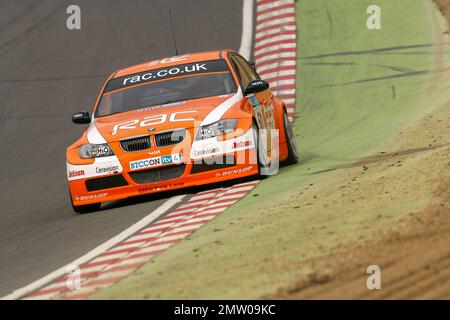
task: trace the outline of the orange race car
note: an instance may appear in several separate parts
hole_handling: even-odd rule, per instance
[[[272,174],[278,170],[278,161],[296,164],[298,156],[295,139],[287,115],[284,103],[273,95],[267,82],[260,79],[253,65],[232,50],[222,50],[177,56],[149,62],[117,71],[110,76],[99,95],[92,118],[87,111],[73,114],[72,122],[79,124],[90,124],[81,138],[69,147],[66,154],[67,170],[72,204],[75,212],[86,212],[98,210],[103,202],[140,195],[200,185],[254,175]]]

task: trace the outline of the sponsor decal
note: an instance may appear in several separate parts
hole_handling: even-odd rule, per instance
[[[184,54],[186,55],[176,56],[168,57],[161,60],[160,61],[161,64],[165,64],[170,63],[182,61],[187,59],[190,55],[191,54]]]
[[[252,146],[252,141],[250,140],[245,140],[243,141],[233,142],[233,149],[237,149],[245,147],[249,147]]]
[[[154,155],[159,154],[162,152],[159,150],[154,150],[156,151],[151,151],[147,153],[150,155]]]
[[[217,177],[221,177],[233,175],[240,174],[248,172],[253,169],[254,166],[248,166],[248,167],[232,170],[227,171],[219,173],[216,174]]]
[[[253,149],[255,146],[252,130],[248,130],[245,134],[233,139],[212,142],[203,140],[194,141],[191,148],[190,155],[191,159],[198,159],[203,158],[205,159],[209,156],[215,156],[229,153],[234,152],[238,152],[249,149]]]
[[[98,194],[88,195],[82,196],[78,196],[74,198],[78,201],[81,201],[92,200],[106,197],[109,194],[107,193],[102,193]]]
[[[210,147],[205,149],[195,150],[193,151],[195,157],[203,157],[213,155],[219,152],[221,150],[217,147]]]
[[[126,77],[128,78],[123,79],[122,86],[126,86],[130,84],[134,84],[147,81],[151,79],[160,79],[168,76],[169,75],[177,75],[185,73],[196,73],[202,71],[207,71],[208,69],[205,63],[197,63],[189,65],[185,65],[181,67],[173,67],[165,69],[161,69],[154,72],[147,72],[143,74],[137,74],[131,77]]]
[[[83,176],[85,175],[85,171],[83,170],[71,170],[73,171],[69,171],[69,178],[77,177],[79,176]]]
[[[119,171],[119,167],[116,165],[108,165],[110,166],[102,167],[96,167],[95,172],[101,174],[110,173],[114,173]]]
[[[174,154],[158,157],[149,158],[130,162],[129,164],[130,166],[130,170],[137,170],[146,168],[153,167],[175,163],[181,163],[182,161],[182,154],[180,153],[178,154]]]
[[[255,86],[263,85],[264,83],[263,81],[259,80],[254,80],[253,82],[252,80],[252,85]]]
[[[138,189],[139,193],[147,193],[160,191],[172,189],[176,188],[180,188],[184,187],[185,183],[184,182],[181,182],[177,183],[173,183],[160,185],[154,186],[145,187],[141,188]]]
[[[162,105],[153,106],[149,106],[138,109],[137,112],[144,112],[158,109],[170,107],[178,105],[181,105],[187,103],[184,101],[177,101],[179,102],[175,102]]]
[[[105,89],[105,93],[120,89],[139,84],[148,83],[165,79],[168,79],[185,75],[192,75],[213,72],[229,72],[227,64],[222,58],[218,60],[212,60],[193,63],[181,64],[174,66],[155,69],[113,79],[109,81]]]
[[[156,65],[159,63],[164,64],[176,62],[182,61],[187,59],[190,55],[188,54],[185,55],[168,57],[160,60],[154,60],[152,61],[147,65],[152,66]]]
[[[122,172],[123,170],[122,166],[116,156],[111,156],[113,157],[104,158],[104,160],[95,161],[95,162],[91,164],[81,165],[73,165],[67,162],[66,164],[67,168],[67,175],[69,181],[79,180],[88,178],[114,174],[118,172]]]
[[[261,107],[261,105],[259,101],[258,100],[255,95],[250,95],[249,97],[248,95],[248,100],[252,106],[252,107],[256,108]]]
[[[197,111],[193,110],[188,111],[182,111],[169,114],[163,114],[152,116],[144,117],[141,122],[140,119],[136,119],[120,123],[114,126],[112,131],[112,135],[117,134],[119,130],[131,130],[136,129],[137,126],[144,127],[150,127],[167,122],[172,122],[172,123],[188,121],[194,121]]]

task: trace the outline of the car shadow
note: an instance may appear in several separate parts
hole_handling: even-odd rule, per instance
[[[138,196],[114,201],[108,202],[102,205],[101,211],[141,204],[143,203],[157,201],[172,198],[170,197],[181,195],[190,195],[205,191],[211,190],[219,188],[226,188],[241,183],[249,182],[258,179],[258,176],[251,176],[249,177],[240,178],[221,182],[213,183],[200,186],[190,187],[174,190],[151,194],[143,195]]]

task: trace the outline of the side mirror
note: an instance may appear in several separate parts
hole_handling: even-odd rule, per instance
[[[263,80],[252,80],[248,85],[246,89],[245,90],[245,95],[261,92],[266,90],[269,88],[269,84],[267,81]]]
[[[76,124],[88,124],[91,122],[91,118],[89,114],[89,112],[82,111],[75,113],[72,117],[72,122]]]

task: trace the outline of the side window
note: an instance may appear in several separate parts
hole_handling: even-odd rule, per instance
[[[240,57],[233,55],[229,58],[231,58],[232,63],[235,67],[239,77],[242,89],[245,90],[252,79],[249,76],[249,75],[238,59]]]
[[[241,66],[245,71],[250,80],[250,81],[259,79],[259,77],[255,71],[250,65],[244,58],[240,56],[236,56],[236,59]]]

